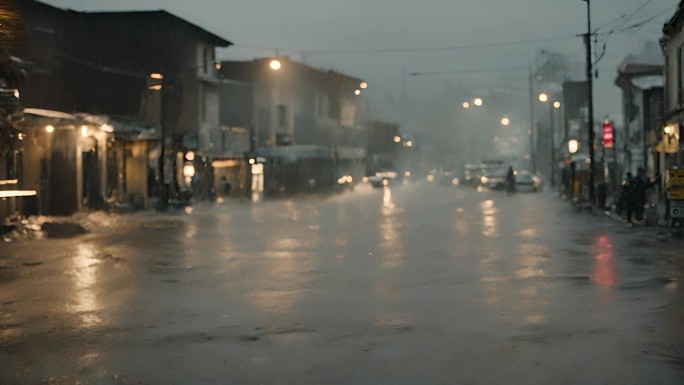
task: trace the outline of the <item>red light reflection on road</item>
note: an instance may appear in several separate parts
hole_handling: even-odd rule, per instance
[[[597,285],[604,287],[613,287],[616,283],[616,277],[615,264],[612,259],[613,253],[613,248],[609,237],[601,234],[594,245],[596,253],[594,266],[593,267],[592,276]]]

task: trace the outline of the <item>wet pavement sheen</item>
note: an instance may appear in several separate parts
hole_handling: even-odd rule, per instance
[[[227,202],[220,206],[198,205],[191,214],[138,214],[113,218],[88,234],[71,239],[37,240],[0,244],[0,384],[503,384],[680,384],[684,382],[684,260],[683,243],[649,228],[632,229],[590,213],[580,213],[549,193],[506,195],[425,184],[376,189],[361,187],[354,192],[327,198],[300,198],[255,203]]]

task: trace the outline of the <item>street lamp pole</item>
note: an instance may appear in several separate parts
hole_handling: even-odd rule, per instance
[[[593,97],[593,68],[591,49],[591,38],[592,34],[591,27],[591,13],[590,0],[581,0],[587,2],[587,24],[588,28],[587,33],[585,36],[586,56],[587,97],[588,105],[588,142],[590,163],[589,188],[589,198],[591,203],[595,204],[596,199],[595,188],[595,162],[594,139],[595,141],[594,124]]]
[[[536,172],[536,168],[534,147],[534,99],[533,78],[533,74],[532,65],[529,68],[529,80],[530,102],[530,129],[529,133],[530,139],[530,158],[532,173],[535,174]]]
[[[159,81],[159,85],[155,85],[149,88],[160,92],[160,119],[161,141],[159,161],[159,166],[160,176],[158,188],[158,211],[164,211],[168,209],[168,194],[169,188],[165,176],[165,168],[166,134],[165,123],[164,119],[165,115],[164,94],[167,84],[164,75],[159,73],[152,73],[148,77]]]
[[[550,122],[550,135],[551,157],[551,186],[555,188],[555,166],[556,168],[555,159],[555,143],[554,137],[555,139],[554,130],[554,106],[549,100]]]

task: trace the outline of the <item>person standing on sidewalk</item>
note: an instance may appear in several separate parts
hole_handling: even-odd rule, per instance
[[[634,213],[637,221],[644,221],[644,210],[647,199],[647,191],[658,183],[659,175],[654,181],[650,181],[646,175],[643,168],[639,167],[637,170],[637,174],[632,180],[630,184],[632,187],[631,196],[628,205],[628,214],[627,218],[631,223],[631,214]]]

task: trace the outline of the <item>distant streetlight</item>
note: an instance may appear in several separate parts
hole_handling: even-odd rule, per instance
[[[539,93],[538,100],[541,102],[546,103],[548,100],[548,95],[545,93],[541,93],[540,95]]]
[[[359,86],[362,89],[366,89],[368,87],[368,83],[364,81],[365,82],[361,82]]]
[[[555,101],[553,104],[553,106],[555,109],[559,109],[561,107],[561,103],[559,101]]]
[[[572,198],[574,198],[575,184],[576,165],[572,157],[579,149],[579,141],[575,139],[570,139],[572,140],[568,140],[568,150],[571,155],[571,165],[570,194]]]
[[[45,128],[45,129],[47,133],[51,133],[54,132],[55,127],[51,125],[47,125]]]
[[[413,147],[413,142],[410,140],[409,139],[406,143],[406,147],[410,147],[409,148]]]
[[[467,101],[466,101],[462,103],[462,107],[465,109],[471,108],[470,107],[470,103]]]
[[[503,117],[501,120],[501,124],[504,126],[508,126],[510,123],[510,119],[507,117]]]
[[[354,91],[354,93],[357,97],[358,96],[361,94],[361,91],[357,89],[357,90]]]
[[[483,105],[483,99],[479,98],[475,98],[473,102],[475,106],[479,107]]]
[[[399,136],[394,136],[393,140],[394,140],[395,143],[400,143],[401,141],[401,137]]]
[[[277,70],[281,69],[282,65],[280,61],[276,59],[275,59],[270,62],[270,68],[277,71]]]

